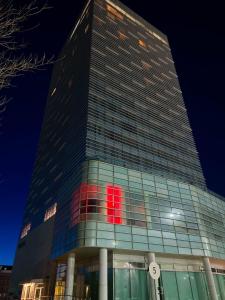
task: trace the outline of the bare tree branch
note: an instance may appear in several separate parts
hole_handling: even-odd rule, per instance
[[[36,0],[32,1],[28,4],[19,9],[14,8],[10,1],[7,4],[5,0],[0,0],[0,46],[10,50],[19,45],[18,43],[14,41],[15,35],[16,34],[23,31],[23,27],[25,22],[32,16],[37,15],[50,8],[46,3],[39,7]]]
[[[50,8],[45,2],[42,6],[37,4],[39,0],[33,0],[26,5],[18,9],[13,6],[11,1],[0,0],[0,93],[5,88],[11,87],[13,78],[23,75],[27,71],[41,70],[47,65],[53,63],[53,57],[47,58],[45,54],[40,57],[32,54],[28,56],[22,55],[20,54],[20,50],[26,46],[20,38],[22,33],[29,30],[32,30],[38,26],[36,25],[30,28],[26,28],[25,24],[28,19],[37,15]],[[0,114],[6,110],[7,99],[4,96],[0,98]]]

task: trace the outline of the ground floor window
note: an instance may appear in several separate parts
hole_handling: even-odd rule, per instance
[[[114,269],[114,299],[119,300],[131,299],[140,300],[145,300],[149,299],[148,286],[147,276],[148,276],[146,270],[130,269]]]
[[[205,300],[209,300],[208,292],[205,275],[204,273],[196,272],[181,272],[163,271],[161,275],[161,280],[163,291],[164,300],[200,300],[204,299]]]
[[[225,277],[224,275],[214,274],[214,279],[216,287],[218,298],[218,300],[225,300]]]
[[[151,300],[150,285],[149,274],[147,270],[147,265],[142,258],[133,256],[125,257],[123,261],[119,255],[115,257],[113,263],[109,263],[108,274],[108,300]],[[195,271],[182,270],[170,269],[166,270],[162,268],[160,278],[156,284],[157,288],[157,300],[210,300],[209,292],[205,272]],[[74,277],[73,300],[97,300],[99,295],[99,268],[97,260],[93,260],[76,266]],[[54,300],[64,300],[65,285],[66,277],[66,264],[59,264],[57,270]],[[42,286],[32,283],[23,285],[22,300],[42,300]],[[218,296],[218,300],[225,300],[225,275],[214,273],[214,279]],[[130,261],[133,257],[137,261]]]

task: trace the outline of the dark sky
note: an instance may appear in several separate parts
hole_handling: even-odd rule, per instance
[[[224,23],[225,13],[221,3],[214,1],[209,4],[205,1],[170,1],[152,0],[138,1],[124,0],[122,1],[167,35],[169,39],[176,67],[200,157],[204,173],[209,188],[215,192],[225,196],[225,61],[225,27]],[[23,214],[23,210],[28,192],[36,151],[51,74],[51,66],[44,71],[28,74],[13,81],[14,88],[10,88],[6,94],[14,99],[9,104],[2,123],[0,139],[0,172],[3,181],[0,187],[0,264],[12,264]],[[53,54],[57,55],[74,24],[84,2],[80,0],[68,0],[64,1],[48,0],[53,8],[33,20],[34,25],[40,22],[38,29],[22,35],[28,44],[27,50],[41,55],[45,51],[49,56]],[[18,0],[15,2],[21,5],[24,1]]]

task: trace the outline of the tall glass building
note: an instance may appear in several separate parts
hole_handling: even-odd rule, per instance
[[[225,299],[225,203],[223,198],[208,191],[204,179],[177,76],[167,37],[139,16],[117,0],[89,0],[67,40],[54,69],[38,151],[15,260],[10,291],[24,300],[51,297],[55,299],[144,300],[208,300]],[[160,266],[160,278],[155,280],[150,276],[149,265],[155,262]]]

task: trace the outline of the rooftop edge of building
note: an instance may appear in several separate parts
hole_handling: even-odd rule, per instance
[[[12,265],[0,265],[0,271],[10,271],[14,268],[13,267]]]
[[[143,24],[143,25],[147,27],[157,34],[169,45],[167,35],[163,33],[163,32],[158,29],[147,20],[143,18],[143,17],[139,15],[121,1],[117,0],[103,0],[106,2],[110,4],[111,3],[118,6],[123,9],[123,10],[128,12],[129,15],[140,22],[140,19]],[[93,0],[95,1],[97,0]]]
[[[168,46],[168,48],[170,51],[168,39],[166,35],[155,27],[151,23],[140,16],[127,6],[121,2],[117,0],[102,0],[109,5],[111,5],[120,12],[124,15],[125,15],[132,21],[142,27],[146,28],[146,30],[150,32],[153,36]],[[88,0],[84,2],[84,5],[80,13],[79,12],[79,17],[77,18],[74,26],[70,33],[68,41],[70,41],[76,31],[78,27],[82,21],[83,17],[87,10],[91,2],[97,2],[97,0]]]

